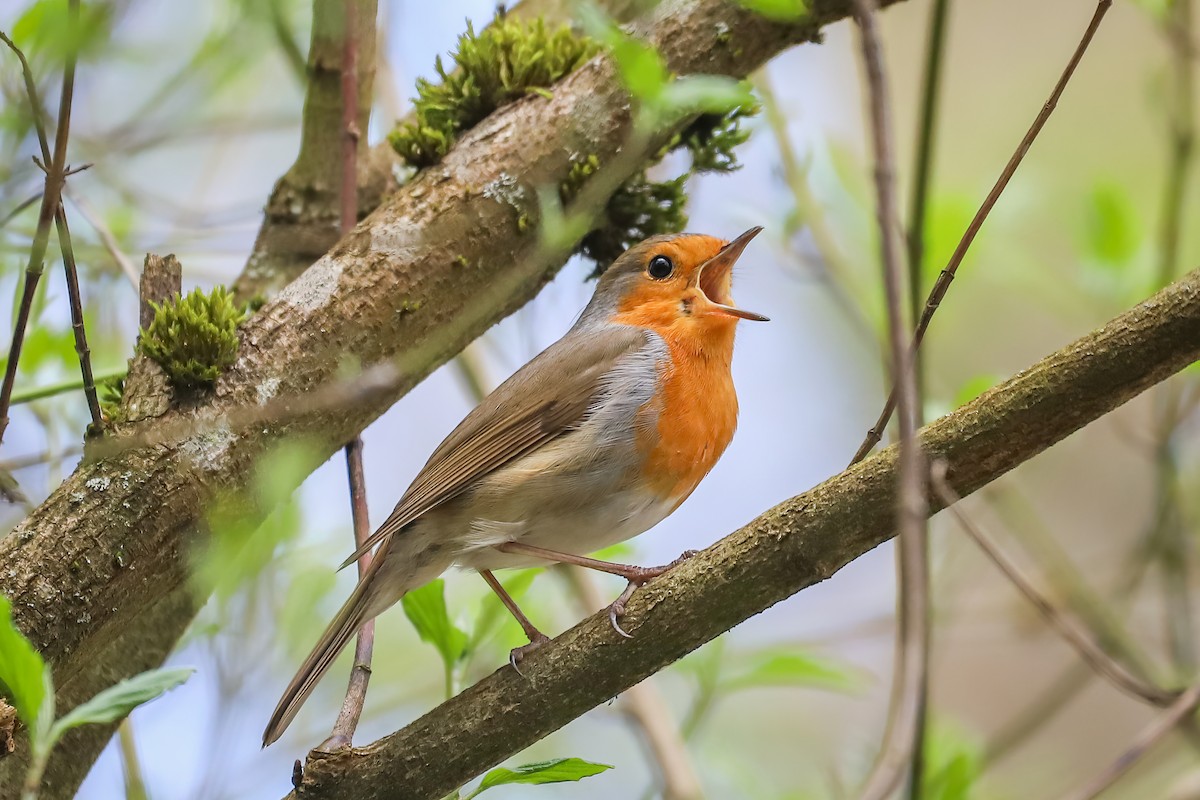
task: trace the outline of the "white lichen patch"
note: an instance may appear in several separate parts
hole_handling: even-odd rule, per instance
[[[111,484],[111,479],[106,476],[97,476],[88,479],[85,483],[86,488],[95,492],[102,492],[107,490]]]
[[[327,255],[320,259],[282,290],[278,296],[278,300],[304,312],[313,312],[327,305],[336,293],[344,267],[339,261]]]
[[[236,437],[228,426],[222,426],[217,428],[202,432],[184,441],[180,447],[181,453],[191,461],[197,468],[205,470],[217,470],[220,466],[220,461]]]
[[[264,406],[277,395],[280,384],[280,378],[272,377],[263,380],[257,387],[256,397],[258,406]]]
[[[513,176],[506,172],[502,172],[496,179],[485,185],[482,191],[483,196],[501,203],[520,209],[522,201],[526,198],[527,194],[526,188]]]

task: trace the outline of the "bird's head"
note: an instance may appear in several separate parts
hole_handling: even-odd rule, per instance
[[[766,321],[768,317],[733,306],[731,294],[732,268],[751,239],[762,230],[755,226],[730,242],[701,234],[677,234],[652,237],[632,247],[620,256],[601,277],[589,310],[602,311],[611,320],[650,328],[663,333],[688,334],[731,333],[737,320]]]

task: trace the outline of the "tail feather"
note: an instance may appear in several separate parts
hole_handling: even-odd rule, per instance
[[[349,641],[367,620],[374,617],[381,609],[372,608],[374,578],[379,572],[373,568],[359,583],[322,635],[320,639],[289,684],[275,709],[263,734],[263,747],[270,745],[280,737],[294,718],[317,684]]]

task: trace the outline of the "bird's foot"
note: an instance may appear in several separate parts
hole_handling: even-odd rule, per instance
[[[518,666],[527,655],[550,641],[549,637],[539,632],[535,632],[535,635],[530,635],[530,641],[528,644],[515,648],[510,651],[510,663],[513,668],[518,674],[522,674]]]
[[[662,575],[674,567],[696,555],[699,551],[693,550],[683,551],[679,557],[666,565],[655,567],[632,567],[624,576],[628,582],[626,587],[621,594],[609,607],[609,619],[612,626],[619,635],[629,639],[634,638],[620,626],[619,621],[625,612],[626,606],[636,590],[651,580]]]

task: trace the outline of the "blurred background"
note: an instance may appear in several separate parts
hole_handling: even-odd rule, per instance
[[[765,225],[734,276],[739,305],[770,315],[771,324],[741,326],[734,369],[741,405],[739,434],[711,476],[677,513],[621,551],[621,558],[654,565],[710,544],[767,508],[844,469],[883,402],[882,305],[856,34],[845,22],[829,27],[824,44],[791,49],[755,80],[768,111],[754,119],[738,173],[702,176],[690,184],[689,230],[731,238],[751,225]],[[245,264],[269,191],[296,157],[311,9],[304,0],[222,0],[192,4],[118,0],[89,5],[72,122],[70,161],[95,165],[71,180],[67,197],[97,373],[123,368],[136,334],[137,276],[145,252],[178,254],[186,289],[230,283]],[[971,250],[926,340],[927,418],[941,415],[1150,294],[1162,281],[1164,194],[1171,173],[1170,122],[1178,77],[1166,29],[1168,0],[1117,1],[1053,116]],[[277,798],[289,791],[292,761],[326,736],[345,690],[346,655],[279,744],[260,751],[259,733],[287,678],[351,588],[351,572],[332,573],[351,543],[344,461],[339,454],[316,472],[261,529],[226,532],[271,544],[225,579],[170,662],[199,669],[185,686],[135,712],[84,783],[80,798],[122,798],[133,759],[152,798]],[[885,721],[893,653],[894,560],[887,544],[653,678],[710,798],[816,798],[852,796],[873,760]],[[1163,415],[1196,395],[1193,370],[1080,432],[969,500],[966,509],[1057,598],[1076,609],[1167,681],[1186,676],[1195,629],[1168,635],[1197,587],[1186,577],[1172,598],[1153,540],[1169,514],[1192,555],[1197,484],[1196,415]],[[1094,677],[944,514],[932,523],[934,601],[930,769],[941,781],[928,797],[1055,798],[1103,769],[1156,713]],[[1096,4],[1084,1],[958,0],[951,3],[928,224],[927,282],[936,274],[1059,76]],[[420,641],[399,606],[379,618],[373,676],[358,743],[395,730],[498,666],[522,636],[473,573],[445,577],[448,613],[471,638],[472,652],[449,676],[435,647]],[[363,433],[371,520],[383,520],[428,455],[476,401],[454,363],[438,371]],[[482,27],[494,13],[490,0],[438,3],[380,0],[380,49],[370,141],[382,138],[469,20]],[[493,790],[497,797],[632,798],[657,796],[655,762],[618,702],[596,709],[513,761],[575,756],[617,767],[577,784]],[[0,318],[9,319],[36,219],[36,204],[9,215],[42,186],[19,69],[7,51],[0,55]],[[35,505],[76,463],[88,412],[80,392],[17,405],[0,460]],[[490,387],[564,333],[591,294],[590,263],[572,262],[533,302],[489,332],[467,352]],[[881,16],[893,98],[902,198],[909,198],[930,1],[907,0]],[[17,393],[77,377],[61,265],[49,258]],[[1115,798],[1200,797],[1200,748],[1176,737],[1105,795]],[[0,25],[28,52],[49,101],[58,97],[54,57],[55,3],[0,0]],[[559,633],[584,616],[575,592],[559,573],[514,576],[526,609],[546,632]],[[1180,269],[1197,265],[1197,179],[1187,171]],[[29,509],[0,505],[0,525],[9,530]],[[622,584],[597,580],[606,599]]]

